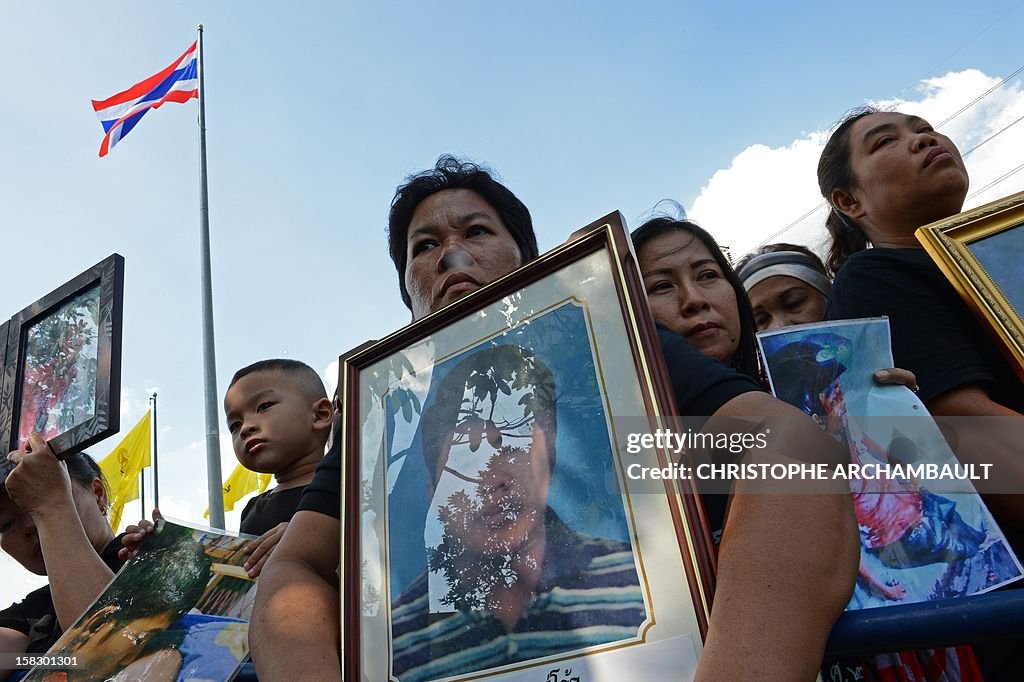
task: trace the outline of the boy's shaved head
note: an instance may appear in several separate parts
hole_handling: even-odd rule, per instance
[[[231,379],[228,389],[235,385],[239,380],[248,375],[259,372],[280,372],[286,374],[300,386],[306,396],[312,401],[328,398],[327,393],[322,380],[316,371],[303,362],[291,359],[266,359],[251,364],[238,370]]]

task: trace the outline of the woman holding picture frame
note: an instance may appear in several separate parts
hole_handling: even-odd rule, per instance
[[[107,489],[98,465],[85,453],[76,453],[60,463],[41,436],[32,435],[29,440],[30,451],[10,452],[4,480],[0,486],[0,548],[29,571],[49,578],[50,584],[31,593],[22,601],[0,612],[0,652],[44,654],[57,640],[65,627],[74,623],[104,589],[123,562],[118,557],[119,539],[114,536],[107,519]],[[12,670],[0,670],[0,679],[7,679]]]
[[[851,595],[857,554],[855,523],[848,495],[790,496],[735,495],[732,519],[721,548],[715,607],[697,679],[814,679],[828,630]],[[437,165],[399,188],[392,207],[390,240],[403,298],[417,320],[514,270],[538,254],[526,206],[477,166],[442,156]],[[325,458],[278,550],[265,568],[254,614],[251,638],[253,657],[261,679],[292,679],[308,666],[309,674],[330,680],[339,666],[338,561],[340,456],[337,450]],[[770,457],[798,449],[839,450],[805,415],[759,390],[757,383],[709,360],[676,335],[666,331],[663,340],[681,411],[721,417],[788,416],[798,433],[782,433],[770,449]],[[800,539],[777,522],[781,512],[788,522],[801,524]],[[522,210],[507,211],[509,204]]]
[[[785,243],[763,245],[736,262],[735,270],[748,295],[758,332],[786,329],[793,326],[823,322],[832,283],[826,266],[816,254],[805,246]],[[896,662],[907,670],[941,670],[947,674],[958,674],[965,680],[978,667],[973,650],[968,644],[941,650],[901,651],[872,658],[847,658],[826,662],[827,674],[842,676],[844,669],[851,677],[866,675],[865,667],[877,676],[881,668],[892,668]],[[906,370],[893,368],[876,372],[875,381],[902,384],[916,392],[918,388],[914,375]],[[862,560],[858,578],[869,588],[885,595],[898,588],[879,581]],[[864,510],[864,517],[878,522],[878,517],[871,517],[870,508]],[[924,674],[915,672],[911,680],[925,679]],[[870,497],[860,497],[870,504],[874,502]],[[894,519],[886,518],[886,524]]]
[[[989,336],[914,236],[918,227],[956,214],[962,209],[970,178],[955,144],[919,117],[866,108],[855,110],[839,123],[823,150],[818,167],[819,188],[832,208],[826,223],[831,239],[828,266],[836,275],[825,319],[848,319],[884,315],[890,318],[895,363],[915,373],[920,387],[919,396],[935,417],[1005,417],[980,430],[958,430],[960,459],[994,463],[1002,479],[1016,482],[1013,491],[1024,488],[1024,471],[1018,461],[1024,436],[1024,386]],[[988,501],[1004,521],[1012,543],[1022,551],[1024,512],[1018,496],[998,495]]]
[[[825,319],[846,319],[884,315],[890,318],[894,363],[915,373],[920,387],[919,396],[935,417],[974,417],[955,421],[951,443],[960,461],[993,464],[998,489],[978,487],[1018,554],[1024,550],[1024,504],[1018,491],[1024,488],[1024,468],[1019,461],[1024,434],[1024,386],[989,335],[915,237],[919,227],[955,215],[962,210],[969,184],[968,171],[955,144],[918,116],[866,107],[852,111],[837,124],[822,152],[817,169],[820,192],[832,208],[825,224],[831,237],[828,266],[836,276]],[[1019,673],[1019,662],[1004,660],[1008,647],[979,652],[986,676]]]
[[[893,347],[896,363],[915,373],[920,383],[920,396],[934,415],[1020,416],[1024,408],[1024,388],[998,350],[915,237],[916,228],[961,212],[969,184],[967,169],[954,143],[919,117],[867,108],[854,111],[840,122],[824,148],[818,166],[819,189],[832,208],[826,223],[831,239],[828,267],[836,274],[826,317],[833,320],[888,314],[893,332]]]

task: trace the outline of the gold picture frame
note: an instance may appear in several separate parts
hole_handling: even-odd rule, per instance
[[[919,228],[916,237],[968,306],[997,340],[1007,359],[1019,377],[1024,381],[1024,191]]]

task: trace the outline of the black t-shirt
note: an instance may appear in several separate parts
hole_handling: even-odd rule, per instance
[[[681,336],[659,326],[658,332],[678,407],[682,415],[707,417],[717,412],[720,407],[738,395],[748,392],[761,390],[754,380],[726,367],[716,360],[704,355]],[[311,510],[340,519],[340,439],[336,432],[331,448],[318,466],[313,480],[306,488],[297,510]],[[708,500],[709,515],[713,520],[724,516],[724,502],[720,505]],[[721,514],[714,510],[720,506]]]
[[[919,395],[926,402],[958,387],[978,384],[987,389],[993,401],[1020,412],[1024,412],[1024,387],[1000,352],[999,348],[923,249],[875,248],[853,254],[842,267],[836,277],[826,311],[826,320],[887,316],[890,323],[895,366],[915,372],[920,388]]]
[[[853,254],[842,267],[836,277],[826,312],[826,319],[848,319],[884,315],[888,316],[891,330],[894,365],[915,372],[920,388],[919,397],[926,402],[960,386],[980,385],[988,391],[990,400],[1024,414],[1024,386],[1001,353],[998,346],[923,249],[899,249],[875,248]],[[1003,529],[1012,547],[1019,552],[1024,548],[1024,534],[1007,524]]]
[[[241,515],[240,532],[259,536],[281,523],[290,521],[297,509],[305,487],[304,485],[279,491],[275,488],[249,500],[243,510]]]
[[[23,601],[14,604],[0,612],[0,627],[13,629],[29,637],[26,653],[44,653],[52,647],[63,633],[58,622],[48,584],[28,594]],[[118,536],[108,544],[100,555],[105,564],[116,573],[124,563],[116,555],[122,547],[121,539],[123,534]]]

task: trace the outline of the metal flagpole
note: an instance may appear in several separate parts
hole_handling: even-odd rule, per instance
[[[218,425],[218,415],[215,360],[212,291],[206,149],[203,31],[201,23],[198,28],[199,129],[200,171],[200,216],[201,240],[203,339],[206,440],[209,507],[210,512],[209,519],[212,527],[223,529],[225,524],[224,518]]]
[[[139,473],[140,499],[140,503],[141,513],[140,518],[146,519],[147,517],[145,499],[145,490],[144,467]]]
[[[151,396],[151,409],[152,413],[151,418],[152,468],[152,472],[154,508],[159,508],[158,485],[158,461],[157,457],[158,453],[157,422],[157,393],[153,392]],[[143,518],[146,518],[145,508],[143,511]]]

